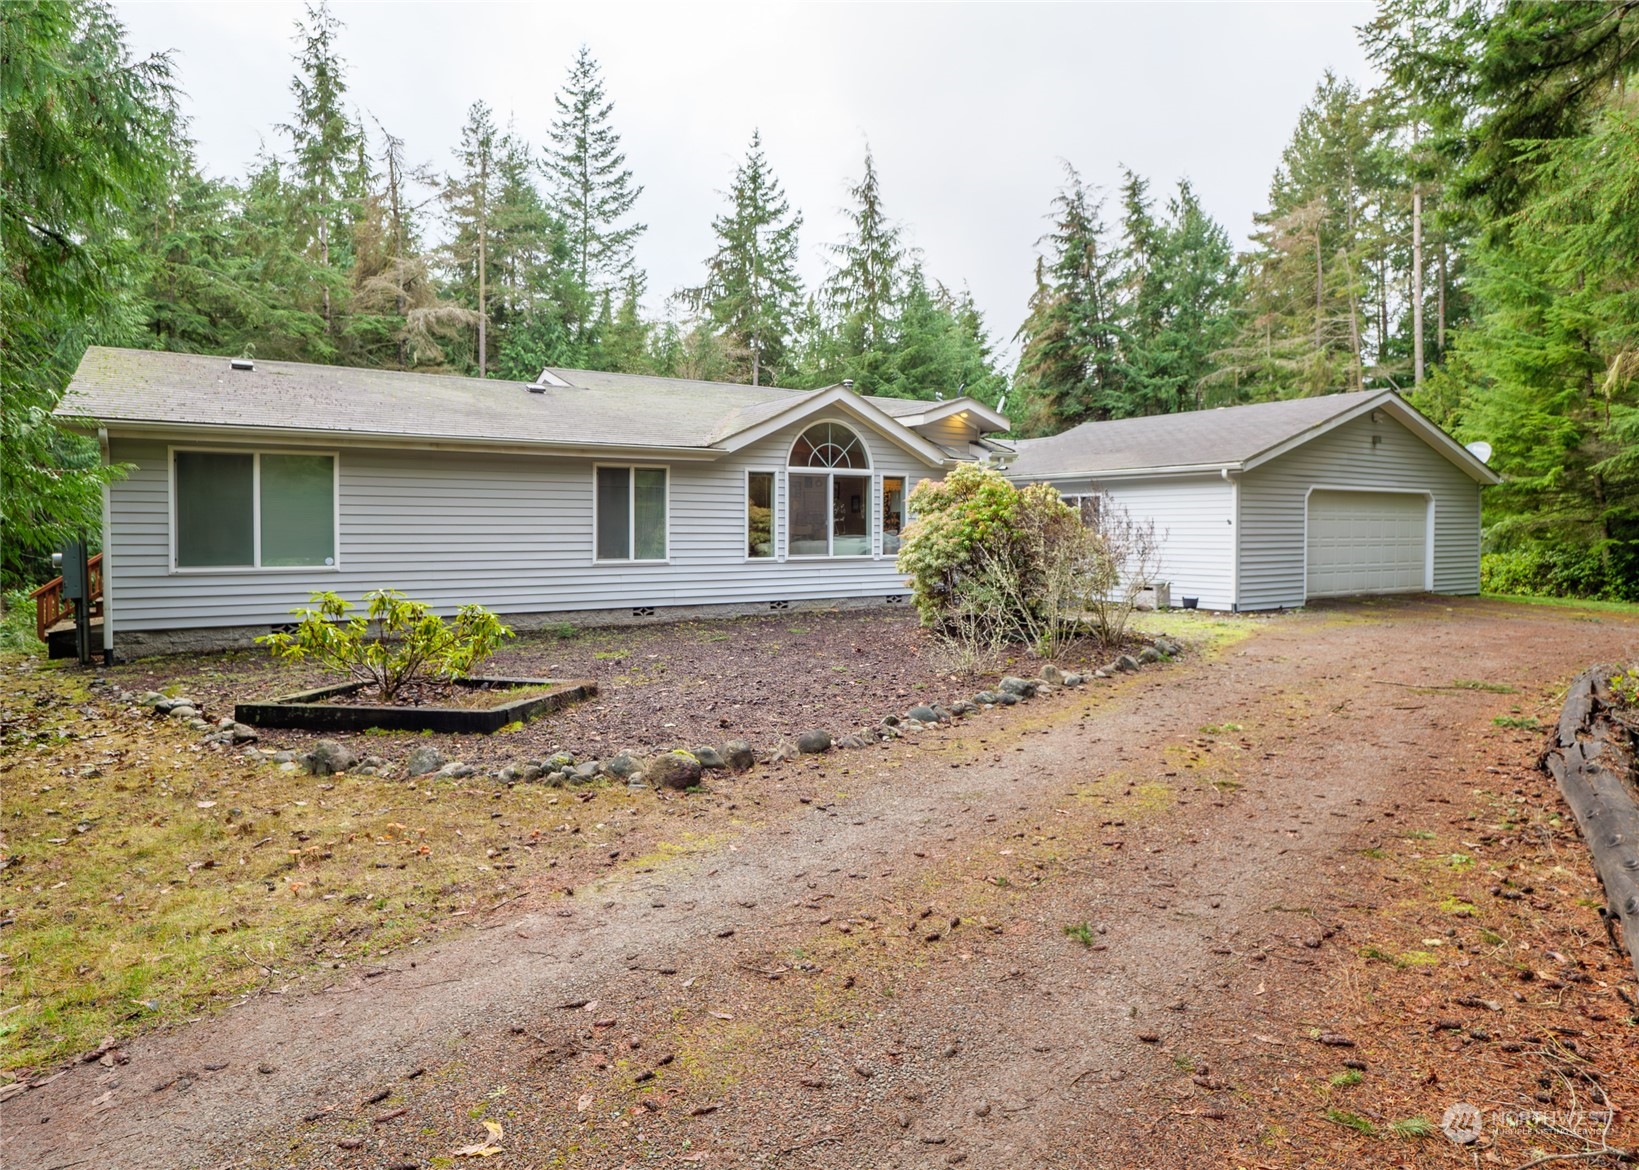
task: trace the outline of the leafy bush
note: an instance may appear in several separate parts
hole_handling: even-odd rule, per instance
[[[1532,545],[1506,551],[1485,553],[1481,559],[1481,593],[1521,596],[1567,597],[1592,599],[1614,597],[1604,563],[1597,553],[1588,549],[1557,546]]]
[[[385,700],[392,700],[405,685],[426,674],[445,679],[463,677],[495,651],[503,639],[514,636],[492,612],[476,604],[464,606],[450,622],[439,617],[424,603],[411,600],[394,590],[378,590],[364,595],[368,605],[366,615],[353,614],[351,604],[333,591],[313,594],[316,607],[291,611],[301,619],[294,631],[273,633],[256,639],[284,661],[316,660],[327,669],[373,684]]]
[[[1157,547],[1152,526],[1138,523],[1104,497],[1089,498],[1078,515],[1049,484],[1016,488],[994,469],[963,464],[942,483],[921,482],[908,501],[914,518],[904,533],[897,567],[908,574],[922,623],[938,632],[961,665],[977,671],[1008,642],[1024,642],[1046,657],[1056,655],[1067,641],[1081,632],[1085,620],[1106,646],[1120,641],[1136,594],[1153,570]]]
[[[45,648],[35,635],[36,605],[25,589],[5,591],[3,603],[4,613],[0,620],[0,651],[18,651],[31,654],[43,653]]]

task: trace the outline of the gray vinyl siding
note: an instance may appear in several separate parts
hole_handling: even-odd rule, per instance
[[[1102,491],[1138,521],[1153,521],[1162,549],[1157,580],[1170,583],[1172,604],[1178,606],[1184,596],[1197,597],[1202,609],[1227,610],[1233,608],[1234,565],[1233,486],[1219,476],[1198,475],[1162,478],[1097,481],[1085,478],[1054,480],[1052,484],[1067,496]]]
[[[1429,492],[1434,501],[1433,588],[1440,593],[1473,594],[1479,591],[1480,485],[1398,421],[1384,414],[1379,422],[1361,416],[1246,473],[1240,479],[1239,506],[1241,541],[1239,560],[1239,609],[1250,610],[1301,606],[1306,599],[1305,558],[1307,496],[1311,488],[1346,488]]]
[[[114,630],[160,630],[281,623],[316,590],[329,589],[355,600],[371,589],[393,587],[446,613],[474,601],[502,614],[901,595],[908,593],[891,557],[748,560],[745,555],[745,474],[748,469],[776,470],[776,544],[783,552],[786,454],[801,425],[712,462],[672,464],[669,469],[669,560],[664,563],[593,563],[593,460],[389,449],[340,449],[336,569],[171,571],[168,444],[114,437],[111,458],[135,468],[111,487],[108,569],[115,583]],[[873,547],[880,549],[880,476],[902,475],[911,483],[943,474],[879,435],[861,431],[872,458]]]
[[[932,442],[957,451],[967,451],[968,445],[978,438],[978,431],[970,424],[953,415],[915,427],[916,432]]]

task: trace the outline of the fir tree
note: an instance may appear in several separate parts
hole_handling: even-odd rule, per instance
[[[297,105],[293,121],[281,127],[292,141],[294,190],[311,231],[311,239],[319,269],[324,319],[333,344],[340,342],[340,308],[335,301],[344,294],[352,257],[344,254],[352,223],[370,178],[362,127],[345,110],[345,67],[335,43],[344,25],[331,14],[326,3],[309,1],[305,22],[297,22],[297,72],[290,85]]]
[[[1053,201],[1054,227],[1042,241],[1049,251],[1037,263],[1037,287],[1030,304],[1030,313],[1017,335],[1021,349],[1016,381],[1025,400],[1021,412],[1026,430],[1049,433],[1092,418],[1109,418],[1121,412],[1118,300],[1119,273],[1102,219],[1102,201],[1094,197],[1073,167],[1066,164],[1066,183]]]
[[[4,521],[3,561],[5,585],[37,584],[49,575],[48,552],[62,541],[97,528],[101,484],[108,476],[94,444],[59,429],[50,415],[87,343],[102,338],[123,339],[129,298],[140,269],[127,218],[146,200],[162,199],[178,131],[168,57],[131,58],[118,20],[106,3],[70,2],[0,5],[0,35],[5,67],[0,73],[0,272],[0,511]]]
[[[742,354],[750,369],[744,372],[752,385],[775,384],[789,372],[792,337],[802,305],[802,289],[796,266],[801,215],[790,211],[789,204],[763,153],[759,132],[754,132],[745,160],[737,169],[729,197],[731,212],[715,217],[713,227],[719,243],[716,253],[707,261],[708,275],[704,287],[692,291],[689,298],[727,340],[731,352]]]
[[[849,192],[854,204],[843,210],[853,228],[846,240],[830,247],[838,263],[824,290],[827,306],[837,320],[838,361],[846,365],[880,351],[889,340],[903,289],[905,252],[899,227],[886,217],[873,157],[867,148],[862,179]]]
[[[545,165],[551,211],[563,225],[572,256],[573,273],[582,302],[574,318],[584,325],[587,307],[599,303],[601,295],[624,286],[633,273],[633,244],[646,225],[626,221],[643,189],[635,183],[620,147],[620,138],[610,122],[615,104],[606,96],[598,64],[583,45],[567,80],[554,99],[557,115],[550,126]]]

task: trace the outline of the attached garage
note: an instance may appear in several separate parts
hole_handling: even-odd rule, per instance
[[[1483,462],[1390,391],[1369,391],[1135,419],[1088,423],[1047,439],[1021,441],[1006,473],[1016,482],[1050,482],[1068,496],[1103,491],[1137,518],[1152,520],[1164,546],[1160,578],[1170,583],[1173,602],[1195,597],[1202,608],[1241,611],[1296,607],[1311,599],[1366,594],[1424,592],[1475,594],[1479,591],[1480,492],[1499,479]]]

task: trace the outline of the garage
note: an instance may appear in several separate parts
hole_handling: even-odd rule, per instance
[[[1312,598],[1399,593],[1475,594],[1480,586],[1481,492],[1500,478],[1485,464],[1486,444],[1471,452],[1393,392],[1385,390],[1332,394],[1162,415],[1089,422],[1048,438],[1019,440],[1007,473],[1016,483],[1048,482],[1068,497],[1101,493],[1141,524],[1152,525],[1161,551],[1151,579],[1168,583],[1172,597],[1201,608],[1243,612],[1299,607]]]
[[[1416,592],[1430,588],[1428,569],[1429,499],[1425,493],[1334,490],[1316,489],[1309,494],[1306,530],[1306,596],[1314,598],[1373,593]]]

